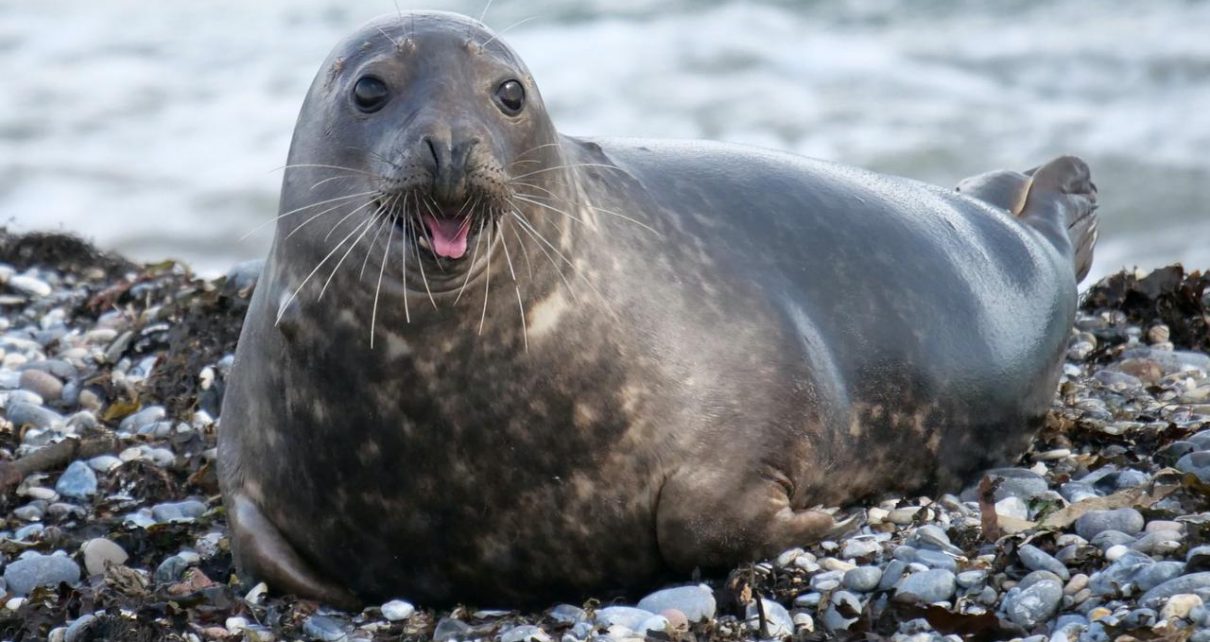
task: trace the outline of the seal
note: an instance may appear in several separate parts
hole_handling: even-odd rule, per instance
[[[633,591],[699,569],[721,568],[814,541],[846,525],[824,506],[846,505],[882,492],[951,489],[1022,451],[1053,399],[1077,298],[1077,282],[1088,270],[1096,237],[1095,192],[1084,162],[1064,156],[1028,173],[1002,171],[971,178],[954,190],[784,153],[716,143],[573,138],[555,130],[532,76],[517,55],[482,24],[450,13],[413,13],[376,20],[340,43],[323,65],[302,105],[285,172],[275,239],[244,324],[222,409],[218,462],[236,562],[242,573],[283,590],[342,605],[399,596],[435,604],[457,601],[516,605],[616,589]]]

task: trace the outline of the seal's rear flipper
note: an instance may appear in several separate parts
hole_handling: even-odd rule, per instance
[[[1008,211],[1015,216],[1019,216],[1025,205],[1031,179],[1027,174],[1009,170],[997,170],[962,179],[955,190],[960,193],[975,198]]]
[[[1078,157],[1062,156],[1047,163],[1031,173],[1032,177],[1021,218],[1044,233],[1057,235],[1056,241],[1070,243],[1077,283],[1086,276],[1092,264],[1094,247],[1098,236],[1096,211],[1097,205],[1097,190],[1091,180],[1088,165]]]
[[[241,493],[235,493],[229,499],[228,518],[235,559],[239,570],[267,583],[276,590],[315,600],[346,609],[360,609],[360,601],[350,592],[320,578],[285,539],[277,528],[249,498]]]

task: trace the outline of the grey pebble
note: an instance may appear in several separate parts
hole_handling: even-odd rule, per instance
[[[65,419],[58,413],[38,405],[33,404],[26,401],[13,401],[10,394],[10,399],[5,408],[7,419],[16,426],[30,426],[35,428],[48,429],[60,428],[65,425]]]
[[[551,638],[547,633],[538,626],[527,624],[523,624],[512,628],[504,632],[500,638],[500,642],[550,642]]]
[[[612,606],[597,610],[594,621],[599,626],[606,627],[618,625],[634,630],[643,622],[655,614],[647,610],[625,606]]]
[[[852,591],[865,592],[873,591],[877,588],[882,577],[882,570],[876,566],[859,566],[848,571],[844,574],[843,581],[843,585],[848,589]]]
[[[77,460],[70,464],[56,482],[55,487],[56,492],[63,496],[78,499],[85,499],[94,495],[97,491],[98,481],[95,473],[85,461]]]
[[[464,639],[470,636],[471,626],[462,621],[450,618],[442,618],[436,625],[433,634],[433,642],[448,642],[453,640]]]
[[[131,433],[137,433],[143,427],[153,423],[162,419],[167,415],[164,406],[154,405],[146,407],[135,413],[124,418],[119,425],[119,430]]]
[[[1000,483],[994,492],[994,500],[999,501],[1009,497],[1016,497],[1023,500],[1029,500],[1046,493],[1050,487],[1044,477],[1031,470],[1022,468],[1002,468],[987,471],[985,475]]]
[[[37,586],[55,586],[62,582],[74,585],[79,582],[81,575],[79,566],[68,557],[61,555],[45,555],[35,553],[12,562],[5,568],[4,579],[9,592],[24,596]]]
[[[36,500],[12,510],[13,516],[26,521],[36,521],[42,519],[45,513],[47,504],[46,500]]]
[[[925,549],[916,550],[915,561],[924,565],[930,568],[943,569],[953,572],[957,572],[957,562],[953,557],[940,551]]]
[[[37,538],[45,529],[45,525],[41,523],[32,523],[17,529],[13,534],[13,538],[17,541],[30,541]]]
[[[1210,480],[1210,451],[1203,450],[1188,453],[1184,455],[1176,462],[1175,467],[1182,472],[1194,474],[1200,480],[1203,482]]]
[[[303,632],[309,639],[325,642],[339,642],[349,639],[343,623],[333,618],[322,615],[312,615],[303,622]]]
[[[1028,630],[1049,619],[1057,612],[1063,596],[1062,584],[1053,580],[1041,580],[1023,589],[1013,588],[1004,598],[1004,610],[1010,620]]]
[[[765,620],[765,629],[759,632],[762,637],[778,639],[793,635],[794,631],[793,620],[786,608],[779,603],[762,597],[759,601],[760,607],[755,600],[747,606],[746,619],[749,625],[755,629],[759,627],[760,619],[758,608],[763,608]]]
[[[64,642],[83,642],[93,639],[92,630],[98,622],[97,618],[92,614],[83,614],[68,626],[64,634]]]
[[[1037,547],[1027,543],[1018,549],[1018,554],[1023,564],[1031,570],[1044,570],[1053,573],[1064,581],[1070,579],[1070,573],[1066,566],[1054,557],[1048,554]]]
[[[171,584],[177,582],[188,568],[192,565],[191,561],[179,555],[174,555],[164,559],[157,568],[154,574],[154,579],[157,584]]]
[[[973,587],[980,586],[986,581],[989,573],[985,570],[977,569],[975,570],[966,571],[956,574],[956,581],[958,586],[969,589]]]
[[[1187,571],[1197,571],[1210,570],[1210,545],[1203,545],[1195,547],[1189,549],[1186,556]]]
[[[812,589],[816,591],[825,592],[833,590],[839,587],[844,578],[845,571],[827,571],[815,575],[811,577],[809,584]]]
[[[853,593],[846,591],[837,591],[831,595],[828,607],[823,614],[823,623],[828,630],[833,632],[847,630],[852,624],[858,620],[863,610],[861,599]]]
[[[843,545],[841,551],[841,557],[846,559],[865,558],[874,556],[881,552],[881,545],[876,541],[860,538],[854,538],[846,541]]]
[[[1135,584],[1139,590],[1147,591],[1184,574],[1185,570],[1185,564],[1177,561],[1162,561],[1140,568],[1133,579]]]
[[[28,369],[21,372],[19,383],[21,388],[39,395],[46,401],[56,401],[60,399],[65,384],[52,374],[36,369]]]
[[[884,567],[882,577],[878,586],[878,590],[884,591],[892,589],[896,586],[907,571],[907,563],[898,559],[893,559]]]
[[[91,576],[103,574],[107,565],[122,565],[128,560],[129,556],[123,548],[111,540],[104,538],[95,538],[85,542],[81,547],[82,555],[86,572]]]
[[[1113,546],[1120,545],[1130,545],[1136,541],[1136,537],[1116,530],[1107,530],[1099,533],[1089,541],[1089,544],[1103,551]]]
[[[1144,528],[1144,518],[1138,511],[1132,508],[1124,508],[1113,510],[1089,511],[1077,519],[1075,527],[1076,531],[1080,536],[1090,540],[1103,531],[1115,530],[1131,535],[1139,533]]]
[[[652,613],[658,613],[667,609],[676,609],[681,611],[691,623],[707,621],[714,617],[716,609],[716,602],[713,591],[707,585],[697,585],[664,589],[651,593],[638,602],[637,608]]]
[[[207,509],[206,503],[196,500],[185,500],[178,502],[167,502],[155,505],[151,508],[152,516],[157,522],[186,521],[202,516]]]
[[[586,620],[587,614],[582,608],[568,604],[559,604],[549,610],[548,617],[556,623],[564,625],[572,625]]]
[[[1171,579],[1160,584],[1147,591],[1138,601],[1139,605],[1152,606],[1159,606],[1157,603],[1174,595],[1184,593],[1196,593],[1210,588],[1210,572],[1198,572]]]
[[[934,569],[911,575],[900,581],[896,587],[895,594],[896,599],[926,603],[933,603],[947,600],[954,594],[956,581],[954,573],[948,570],[940,569]]]

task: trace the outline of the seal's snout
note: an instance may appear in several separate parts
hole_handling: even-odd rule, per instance
[[[432,187],[432,195],[439,203],[449,204],[465,201],[467,194],[467,179],[471,151],[481,140],[477,137],[465,137],[458,140],[448,134],[433,133],[422,136],[419,140],[415,156],[423,161],[433,178]]]

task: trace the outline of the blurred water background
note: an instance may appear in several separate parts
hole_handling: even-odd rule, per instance
[[[1103,223],[1095,274],[1104,274],[1125,265],[1153,266],[1180,260],[1190,267],[1210,267],[1210,3],[1181,0],[1003,0],[976,2],[941,0],[764,1],[610,0],[495,0],[485,18],[515,48],[528,63],[561,132],[573,134],[708,138],[778,148],[950,185],[964,176],[999,167],[1027,168],[1061,152],[1079,153],[1091,162],[1101,195]],[[219,273],[238,260],[264,255],[272,225],[242,241],[242,236],[273,215],[293,122],[308,84],[333,43],[371,17],[397,10],[392,0],[212,0],[205,2],[0,0],[0,222],[19,230],[70,230],[139,259],[181,258],[205,274]],[[399,1],[400,8],[442,8],[479,16],[485,1]]]

